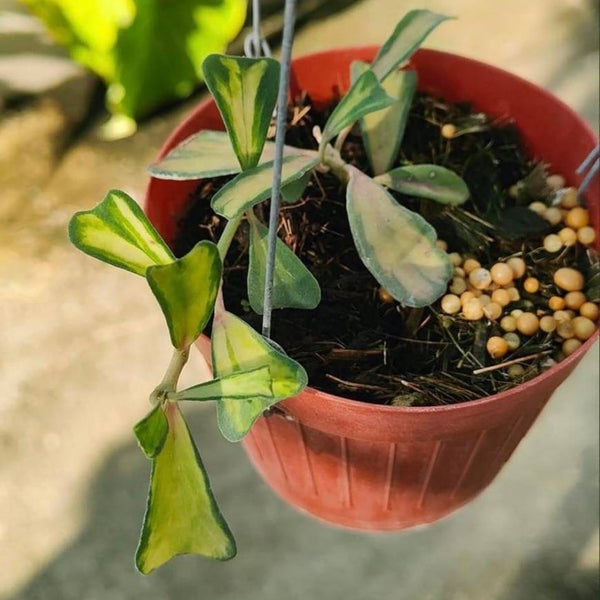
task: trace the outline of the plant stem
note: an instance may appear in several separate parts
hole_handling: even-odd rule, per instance
[[[217,246],[222,263],[224,263],[226,255],[237,230],[242,219],[243,215],[242,215],[228,221],[218,241]]]
[[[169,392],[175,392],[180,375],[184,367],[188,360],[189,354],[189,347],[182,350],[178,349],[174,349],[171,359],[164,376],[161,382],[153,391],[150,396],[150,401],[153,406],[165,400]]]

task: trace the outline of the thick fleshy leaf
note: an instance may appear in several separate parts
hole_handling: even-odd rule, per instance
[[[152,176],[160,179],[181,180],[190,180],[214,177],[239,173],[241,168],[226,132],[205,130],[189,137],[174,148],[162,159],[150,166],[148,171]],[[267,141],[263,149],[259,164],[274,160],[275,143]],[[316,156],[315,151],[305,150],[285,145],[284,150],[284,156],[299,154]]]
[[[464,180],[451,170],[437,165],[424,164],[407,166],[394,169],[375,178],[377,182],[396,191],[404,194],[433,200],[443,204],[459,205],[465,202],[469,197],[469,190]]]
[[[166,439],[168,432],[168,422],[161,405],[156,405],[153,410],[134,426],[134,432],[141,449],[148,458],[155,458],[160,452]]]
[[[234,219],[257,204],[270,197],[271,193],[273,176],[273,162],[268,162],[241,173],[220,189],[212,198],[211,206],[216,213],[229,219]],[[319,163],[319,159],[313,156],[299,155],[284,157],[282,164],[282,185],[287,185],[301,178]]]
[[[398,24],[392,34],[381,47],[375,59],[371,65],[371,69],[380,82],[390,73],[407,60],[419,47],[432,30],[444,21],[452,18],[427,10],[419,9],[408,12]]]
[[[382,82],[382,86],[390,97],[395,98],[396,102],[383,109],[364,116],[360,122],[363,141],[367,155],[373,171],[376,175],[384,172],[392,167],[396,159],[404,133],[412,101],[417,86],[417,75],[415,71],[394,71]],[[357,61],[352,64],[353,81],[370,67],[367,63]]]
[[[353,167],[348,167],[350,179],[347,189],[347,212],[354,241],[361,260],[381,285],[385,287],[394,298],[407,306],[420,307],[431,304],[445,292],[447,283],[452,273],[452,267],[447,254],[435,245],[436,233],[432,226],[419,215],[398,204],[390,194],[372,179]]]
[[[147,506],[140,540],[136,554],[136,565],[140,572],[147,574],[177,555],[186,554],[201,554],[214,559],[225,560],[232,558],[236,552],[235,541],[218,508],[205,470],[184,418],[175,403],[168,403],[166,409],[169,430],[163,448],[153,462]]]
[[[242,320],[217,306],[215,312],[211,340],[212,363],[215,376],[219,377],[268,365],[271,372],[273,399],[255,398],[245,401],[233,399],[223,399],[217,402],[218,425],[224,437],[231,441],[239,441],[249,430],[254,422],[263,411],[280,400],[297,395],[307,384],[307,374],[301,365],[277,350],[263,337]]]
[[[69,225],[69,238],[78,249],[100,260],[143,276],[151,265],[166,265],[174,261],[174,256],[135,201],[121,190],[110,190],[103,201],[91,210],[78,212],[71,218]]]
[[[346,127],[354,123],[367,114],[384,108],[396,101],[388,96],[372,71],[368,69],[355,81],[331,114],[323,130],[321,146],[323,146],[332,139]]]
[[[277,238],[276,245],[275,263],[272,298],[273,308],[288,308],[313,309],[320,303],[321,293],[318,282],[303,263],[295,254],[281,239]],[[268,240],[268,229],[255,217],[249,213],[250,239],[248,279],[248,297],[251,308],[258,314],[263,314],[264,290],[267,258]]]
[[[244,400],[256,397],[273,398],[271,372],[267,365],[259,368],[223,376],[186,389],[174,394],[169,394],[169,400],[176,401],[199,401],[218,400],[223,398],[238,399]]]
[[[170,264],[151,267],[146,274],[148,282],[162,309],[168,325],[173,346],[179,349],[185,349],[193,343],[203,330],[212,312],[220,283],[222,267],[217,247],[213,242],[201,241],[186,255]]]
[[[245,58],[214,54],[207,57],[202,66],[205,81],[217,104],[232,143],[233,148],[243,170],[249,169],[257,165],[262,152],[277,96],[280,66],[276,60],[269,58]]]

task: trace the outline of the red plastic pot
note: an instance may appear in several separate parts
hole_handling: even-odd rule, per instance
[[[329,522],[358,529],[381,530],[400,529],[435,521],[468,502],[490,484],[536,419],[556,388],[565,380],[598,337],[598,331],[581,348],[559,364],[534,379],[507,392],[474,401],[439,407],[405,408],[365,404],[308,388],[302,394],[279,404],[284,413],[260,418],[244,441],[246,452],[267,483],[291,504]],[[574,170],[597,143],[595,135],[575,113],[549,93],[509,73],[469,59],[430,50],[420,50],[412,61],[419,74],[419,89],[452,101],[470,101],[476,110],[516,122],[530,154],[549,164],[552,171],[563,174],[572,186],[580,182]],[[293,61],[292,93],[305,89],[316,103],[324,103],[349,87],[349,64],[354,60],[373,60],[377,48],[371,47],[326,51]],[[165,239],[171,242],[176,230],[176,221],[196,183],[150,180],[145,210]],[[203,102],[173,134],[161,151],[161,155],[199,129],[224,129],[213,101]],[[597,231],[600,223],[600,194],[597,186],[590,189],[586,199]]]

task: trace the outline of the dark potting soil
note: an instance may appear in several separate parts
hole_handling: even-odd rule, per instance
[[[332,174],[314,173],[300,201],[282,206],[278,233],[315,275],[322,289],[322,301],[314,311],[288,309],[273,311],[272,338],[307,369],[311,387],[362,401],[406,405],[439,405],[475,399],[499,392],[538,374],[558,347],[550,334],[538,333],[504,358],[508,360],[531,355],[522,376],[512,380],[505,368],[474,375],[473,371],[496,363],[484,351],[487,338],[500,328],[486,319],[474,322],[442,314],[438,303],[423,309],[405,308],[387,299],[358,256],[352,240],[345,209],[345,189]],[[413,103],[397,165],[432,163],[450,168],[466,180],[472,197],[465,205],[453,208],[391,192],[402,204],[421,213],[436,228],[439,238],[448,242],[448,251],[476,257],[484,267],[518,252],[536,264],[536,275],[542,283],[543,295],[524,295],[509,307],[536,311],[552,294],[552,272],[560,265],[576,266],[586,273],[590,262],[581,248],[574,248],[557,258],[540,251],[541,242],[552,226],[527,208],[528,203],[546,195],[544,166],[536,165],[524,152],[517,131],[510,123],[492,122],[484,115],[472,112],[467,104],[452,104],[420,94]],[[181,221],[175,251],[181,257],[201,239],[217,241],[225,222],[210,210],[210,198],[231,176],[202,181],[191,197]],[[246,285],[248,239],[246,225],[242,224],[231,246],[225,265],[224,294],[226,307],[260,331],[261,318],[248,307]],[[315,110],[307,96],[290,105],[286,144],[315,150],[318,146],[311,133],[314,125],[323,127],[331,109]],[[348,136],[341,151],[344,159],[367,173],[371,172],[358,131]],[[442,124],[454,123],[458,134],[451,140],[440,135]],[[267,223],[268,205],[258,205],[256,214]],[[507,190],[520,181],[518,198],[514,199]]]

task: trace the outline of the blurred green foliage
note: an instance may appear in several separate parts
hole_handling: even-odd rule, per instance
[[[246,0],[22,0],[44,23],[55,40],[68,48],[73,59],[97,73],[107,84],[107,105],[112,114],[131,119],[139,119],[169,101],[188,96],[201,80],[201,64],[209,53],[222,52],[243,26],[246,12]]]

